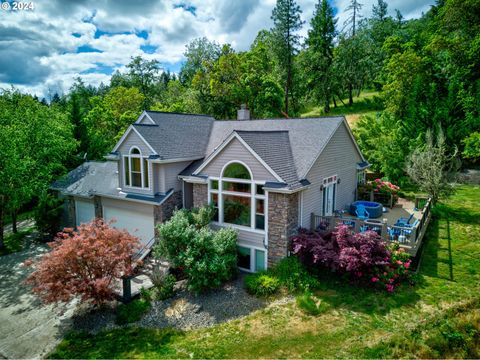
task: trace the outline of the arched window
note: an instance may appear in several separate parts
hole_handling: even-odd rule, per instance
[[[216,209],[214,220],[222,224],[224,223],[249,227],[258,230],[264,230],[265,226],[265,195],[263,191],[263,182],[254,182],[251,171],[245,164],[238,162],[232,162],[225,165],[220,178],[216,179],[211,179],[209,187],[210,193],[210,201]]]
[[[132,147],[130,150],[129,155],[124,157],[124,163],[125,185],[128,186],[140,188],[149,188],[149,168],[147,158],[143,157],[141,151],[136,147]]]

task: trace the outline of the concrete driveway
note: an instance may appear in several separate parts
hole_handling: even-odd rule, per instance
[[[61,340],[65,332],[69,330],[70,320],[76,306],[75,300],[65,305],[43,305],[23,282],[30,272],[30,268],[23,267],[21,263],[30,258],[35,258],[48,251],[48,246],[30,241],[26,249],[20,252],[0,257],[0,358],[40,358],[52,350]]]

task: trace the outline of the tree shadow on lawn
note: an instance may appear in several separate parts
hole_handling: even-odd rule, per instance
[[[389,293],[385,290],[382,290],[351,283],[333,274],[324,274],[319,276],[321,287],[314,293],[318,298],[327,303],[333,308],[338,310],[343,309],[373,315],[373,314],[384,315],[388,314],[391,310],[404,307],[414,307],[416,303],[421,299],[417,291],[425,285],[422,276],[417,276],[415,280],[415,284],[404,284],[395,289],[395,293]]]
[[[183,332],[178,330],[168,329],[142,329],[131,327],[126,327],[103,332],[96,335],[92,335],[87,333],[71,333],[67,335],[62,343],[51,353],[46,358],[60,359],[65,358],[132,358],[139,354],[145,357],[155,358],[161,356],[176,358],[176,350],[171,344],[175,343],[175,339],[183,336]]]

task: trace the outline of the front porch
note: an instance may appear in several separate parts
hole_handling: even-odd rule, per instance
[[[334,216],[322,216],[312,213],[311,216],[311,230],[316,231],[329,231],[340,225],[346,225],[350,227],[353,232],[363,232],[370,230],[377,232],[385,241],[398,241],[403,248],[413,256],[416,256],[431,218],[431,199],[424,197],[417,197],[414,202],[402,198],[390,209],[386,208],[386,210],[379,219],[369,219],[363,220],[356,216],[343,212],[339,212]],[[403,219],[403,223],[398,221]]]

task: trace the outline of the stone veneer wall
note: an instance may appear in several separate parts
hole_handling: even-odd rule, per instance
[[[103,218],[103,210],[102,201],[101,197],[96,195],[96,196],[93,197],[94,205],[95,217],[98,218]]]
[[[194,208],[198,208],[208,204],[208,185],[206,184],[200,184],[194,183],[193,186],[193,206]]]
[[[70,227],[74,228],[75,226],[76,220],[76,216],[75,201],[73,196],[66,196],[65,200],[66,214],[66,222],[65,227]]]
[[[158,206],[154,206],[154,215],[155,235],[157,235],[157,225],[162,223],[169,219],[173,214],[174,210],[182,208],[183,202],[182,195],[182,191],[176,191],[162,204]]]
[[[270,192],[268,196],[268,266],[270,267],[277,263],[280,260],[288,255],[289,243],[290,238],[297,230],[299,222],[298,205],[298,193],[288,194],[274,193]]]

